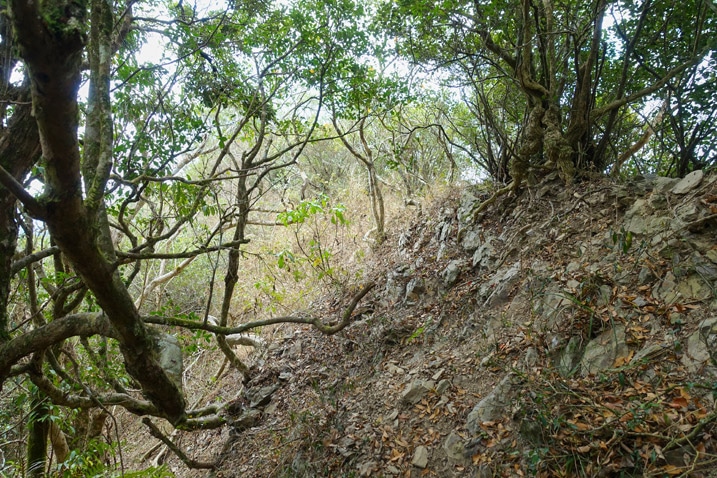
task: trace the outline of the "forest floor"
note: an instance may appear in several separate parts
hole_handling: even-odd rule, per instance
[[[177,432],[171,437],[192,459],[218,463],[215,470],[191,470],[138,427],[127,426],[125,453],[133,469],[164,462],[178,477],[509,476],[708,476],[717,461],[717,447],[714,436],[716,376],[708,346],[711,342],[716,305],[717,257],[717,175],[706,175],[699,184],[674,194],[676,185],[643,178],[621,184],[604,179],[584,182],[568,188],[555,178],[529,188],[519,197],[503,197],[477,218],[470,212],[491,194],[469,186],[423,207],[402,231],[394,226],[388,240],[367,257],[363,279],[378,284],[360,303],[354,322],[335,336],[326,336],[309,326],[284,325],[273,330],[266,349],[242,351],[254,370],[252,380],[244,386],[239,373],[230,369],[216,383],[205,380],[218,367],[216,351],[196,355],[187,365],[186,377],[201,404],[233,399],[237,415],[251,407],[258,411],[251,423],[202,432]],[[356,288],[317,299],[308,312],[329,322],[338,320]],[[642,222],[655,217],[683,221],[653,227]]]

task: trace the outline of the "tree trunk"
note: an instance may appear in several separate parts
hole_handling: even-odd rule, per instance
[[[62,463],[66,460],[70,453],[70,449],[65,434],[53,420],[50,427],[50,438],[54,455],[57,463]]]
[[[27,458],[28,471],[27,476],[30,478],[42,477],[45,473],[47,458],[47,441],[50,422],[48,415],[49,411],[49,406],[47,398],[38,389],[33,389],[31,397],[31,410],[28,423]]]
[[[31,106],[22,103],[18,104],[7,128],[0,137],[0,165],[8,171],[16,180],[21,181],[28,173],[40,153],[40,148],[37,124],[31,114]],[[7,189],[0,186],[0,345],[9,339],[8,299],[13,275],[12,268],[13,257],[16,250],[16,241],[18,232],[16,220],[16,197]],[[29,98],[29,93],[23,98],[26,102]]]
[[[240,253],[239,247],[234,247],[229,250],[227,269],[225,277],[225,288],[221,306],[219,325],[227,327],[229,312],[235,287],[238,281],[238,272]],[[234,232],[233,241],[244,241],[245,237],[245,232],[250,206],[246,175],[240,175],[237,185],[236,201],[238,210],[237,215],[237,224]],[[240,371],[247,378],[249,371],[248,367],[236,356],[227,341],[226,336],[222,335],[217,335],[217,341],[220,348],[233,367]],[[247,169],[245,164],[242,169]]]
[[[38,219],[44,219],[55,241],[71,262],[117,330],[127,370],[142,386],[144,393],[170,422],[178,424],[186,419],[184,398],[179,384],[175,383],[160,365],[155,337],[149,333],[115,267],[100,250],[97,214],[104,190],[101,185],[104,163],[99,159],[97,173],[88,192],[88,204],[83,203],[80,149],[78,141],[78,111],[77,94],[80,85],[87,18],[85,9],[68,9],[65,13],[74,16],[65,22],[50,23],[63,2],[29,2],[14,0],[9,3],[17,40],[32,82],[33,113],[37,122],[46,170],[46,190],[41,202],[24,196],[25,205]],[[102,101],[89,107],[103,107]]]

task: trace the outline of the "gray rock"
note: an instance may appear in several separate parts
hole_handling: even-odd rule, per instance
[[[597,337],[589,342],[585,349],[581,362],[582,374],[585,376],[599,372],[613,367],[618,358],[626,357],[629,353],[629,349],[626,343],[625,327],[620,323],[602,333]]]
[[[451,220],[446,220],[440,224],[438,232],[438,240],[442,243],[446,242],[449,236],[451,229]]]
[[[667,208],[668,204],[666,195],[655,192],[653,192],[649,197],[647,201],[650,207],[656,210],[663,209]]]
[[[398,241],[398,245],[399,251],[404,252],[404,254],[407,249],[407,248],[411,243],[410,236],[410,232],[406,231],[400,234]]]
[[[495,249],[491,243],[491,238],[487,238],[485,242],[474,252],[472,263],[473,267],[479,266],[482,268],[488,267],[495,257]]]
[[[663,177],[656,177],[653,183],[653,191],[657,193],[664,193],[668,191],[674,187],[679,181],[678,179]]]
[[[686,353],[682,356],[682,362],[690,373],[694,373],[698,372],[707,365],[715,366],[712,362],[712,354],[717,348],[717,317],[713,317],[702,321],[696,331],[690,335],[687,341]]]
[[[564,377],[568,377],[575,373],[579,364],[581,353],[581,340],[578,336],[573,336],[565,347],[559,354],[557,367],[559,373]]]
[[[461,270],[462,261],[455,260],[450,262],[446,268],[441,272],[441,276],[442,280],[444,286],[448,287],[452,286],[456,282]]]
[[[485,397],[477,404],[474,407],[467,417],[467,422],[466,426],[469,432],[473,434],[477,434],[480,428],[480,424],[487,421],[495,420],[510,412],[515,384],[515,377],[511,374],[507,374],[499,383],[490,394]]]
[[[255,408],[264,406],[268,404],[274,392],[280,388],[280,384],[274,384],[256,389],[252,388],[245,391],[245,395],[250,402],[249,407],[251,408]]]
[[[299,357],[301,355],[302,351],[302,345],[301,341],[297,339],[286,352],[286,356],[291,359],[295,359]]]
[[[641,296],[638,296],[632,301],[635,306],[638,307],[643,307],[650,304],[649,303],[649,302]]]
[[[647,345],[635,354],[630,363],[633,364],[647,363],[656,359],[664,353],[668,351],[668,349],[665,345],[661,344],[650,344],[652,345]]]
[[[670,271],[668,271],[660,282],[653,287],[652,294],[655,297],[669,304],[674,303],[678,297],[677,284],[674,274]]]
[[[638,275],[638,285],[645,285],[651,283],[657,278],[651,269],[647,267],[642,267]]]
[[[653,235],[668,229],[672,221],[672,219],[668,216],[655,216],[646,214],[643,216],[633,216],[625,222],[625,230],[634,234],[645,235]]]
[[[386,291],[384,295],[389,302],[393,303],[397,302],[404,297],[408,280],[407,275],[403,269],[398,269],[388,273],[386,283]]]
[[[680,195],[685,194],[698,187],[704,177],[704,173],[701,169],[690,173],[681,180],[673,187],[671,191],[673,194]]]
[[[521,436],[530,443],[534,445],[542,445],[544,442],[544,434],[547,432],[538,420],[533,420],[525,419],[521,421],[519,431]]]
[[[704,276],[699,274],[692,274],[685,279],[679,281],[677,288],[677,297],[687,300],[696,301],[706,300],[712,297],[712,289],[707,281],[706,281]]]
[[[475,251],[482,243],[479,232],[475,230],[470,230],[466,232],[461,244],[464,250],[471,252]]]
[[[599,307],[603,307],[608,305],[611,301],[612,297],[612,289],[608,284],[604,284],[599,287],[598,296],[596,305]]]
[[[435,383],[431,381],[417,379],[410,384],[404,392],[401,399],[402,404],[413,405],[421,401],[421,400],[429,391],[435,387]]]
[[[647,210],[646,205],[647,203],[645,199],[636,199],[632,204],[629,210],[626,212],[625,216],[626,220],[635,216],[642,216],[646,214]]]
[[[159,352],[159,361],[160,365],[177,387],[182,388],[183,360],[182,350],[176,337],[165,333],[157,333],[155,338]]]
[[[436,387],[436,393],[440,395],[441,395],[448,389],[450,385],[450,381],[447,379],[443,379],[439,381],[437,386]]]
[[[357,465],[358,473],[359,471],[359,476],[365,477],[372,476],[376,470],[377,466],[376,462],[372,461],[367,461]]]
[[[713,249],[705,252],[705,256],[712,262],[716,264],[717,264],[717,249]]]
[[[339,441],[337,445],[337,450],[343,457],[347,458],[353,455],[354,451],[350,449],[355,446],[356,442],[352,437],[348,436],[343,436]]]
[[[691,258],[691,262],[695,265],[695,272],[707,281],[712,281],[717,280],[717,265],[708,257],[706,258],[697,252],[694,252]],[[717,248],[715,250],[711,252],[717,252]]]
[[[258,424],[261,414],[260,410],[252,409],[247,409],[237,420],[232,420],[228,419],[227,422],[233,429],[236,432],[242,431],[255,426]]]
[[[700,209],[694,201],[679,206],[675,209],[675,213],[678,218],[684,223],[688,223],[693,221],[697,219],[699,215]],[[679,226],[682,227],[682,225]]]
[[[428,462],[428,449],[424,446],[420,445],[415,449],[412,461],[412,465],[422,469],[426,467]]]
[[[525,366],[529,369],[536,365],[539,357],[537,351],[534,347],[529,347],[525,354],[524,360]]]
[[[670,315],[669,321],[670,325],[676,326],[680,326],[685,325],[686,321],[686,317],[685,314],[674,312],[673,311]]]
[[[419,301],[426,292],[426,288],[423,279],[419,278],[412,278],[408,283],[406,287],[406,293],[405,300],[409,302],[415,302]]]
[[[488,283],[483,285],[480,289],[481,296],[487,297],[483,307],[496,307],[505,303],[508,299],[514,285],[520,280],[521,261],[518,261],[502,273],[497,273]]]
[[[465,451],[465,446],[462,439],[455,433],[451,432],[446,439],[443,445],[443,449],[448,457],[448,459],[455,463],[462,464],[466,462]]]

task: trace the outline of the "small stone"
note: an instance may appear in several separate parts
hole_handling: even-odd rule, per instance
[[[250,408],[254,408],[263,406],[268,404],[270,400],[273,393],[281,387],[277,384],[274,385],[266,386],[259,389],[250,389],[245,392],[246,397],[250,400]]]
[[[359,476],[371,476],[375,470],[376,468],[376,462],[372,461],[369,461],[362,463],[357,466],[359,472]]]
[[[651,283],[657,278],[651,269],[647,267],[642,267],[638,275],[638,285],[645,285]]]
[[[436,391],[438,395],[442,395],[448,388],[450,385],[450,381],[447,379],[442,379],[438,384],[436,388]]]
[[[465,447],[462,440],[458,435],[453,432],[451,432],[445,441],[443,445],[443,449],[447,455],[449,459],[455,462],[462,463],[466,461],[464,454]]]
[[[508,413],[511,408],[511,403],[515,386],[514,378],[512,374],[507,374],[498,384],[493,391],[484,398],[472,409],[467,418],[466,428],[474,435],[479,432],[481,423],[498,419]]]
[[[407,389],[404,393],[402,397],[401,402],[408,405],[412,405],[418,403],[434,386],[433,382],[429,381],[419,380],[415,380]]]
[[[229,421],[230,425],[232,426],[234,431],[238,432],[255,426],[258,422],[261,414],[258,410],[251,409],[244,412],[237,420],[233,421]]]
[[[685,323],[685,315],[680,313],[678,313],[674,312],[670,314],[670,324],[678,326],[686,324]]]
[[[441,275],[444,286],[449,287],[453,285],[456,281],[461,271],[460,268],[462,262],[456,260],[449,263],[447,267],[442,271]]]
[[[538,354],[535,348],[536,347],[530,347],[526,352],[524,360],[527,367],[530,368],[534,367],[537,363],[538,359]]]
[[[473,230],[469,230],[465,235],[462,241],[462,245],[463,249],[469,252],[475,251],[481,244],[480,232]]]
[[[629,353],[629,349],[626,343],[625,325],[620,324],[612,328],[607,329],[597,337],[589,342],[585,349],[581,362],[583,375],[586,376],[592,373],[596,373],[613,367],[617,359],[626,357]]]
[[[422,469],[427,466],[428,458],[428,449],[424,446],[420,445],[415,449],[412,461],[412,465]]]

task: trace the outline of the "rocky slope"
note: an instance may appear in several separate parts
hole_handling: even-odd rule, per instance
[[[327,476],[708,476],[716,461],[715,418],[717,315],[717,175],[696,172],[682,180],[643,176],[622,184],[597,179],[566,189],[557,178],[548,179],[517,197],[505,197],[479,215],[473,213],[489,192],[468,188],[418,214],[411,227],[391,239],[375,254],[366,275],[379,284],[361,304],[363,313],[342,333],[328,338],[307,327],[283,327],[281,337],[253,357],[256,376],[245,388],[232,372],[218,386],[215,395],[238,398],[230,411],[232,427],[180,437],[178,441],[197,459],[219,462],[216,471],[189,471],[173,456],[168,463],[178,476],[306,477]],[[313,310],[330,321],[339,316],[351,293],[328,298]]]

